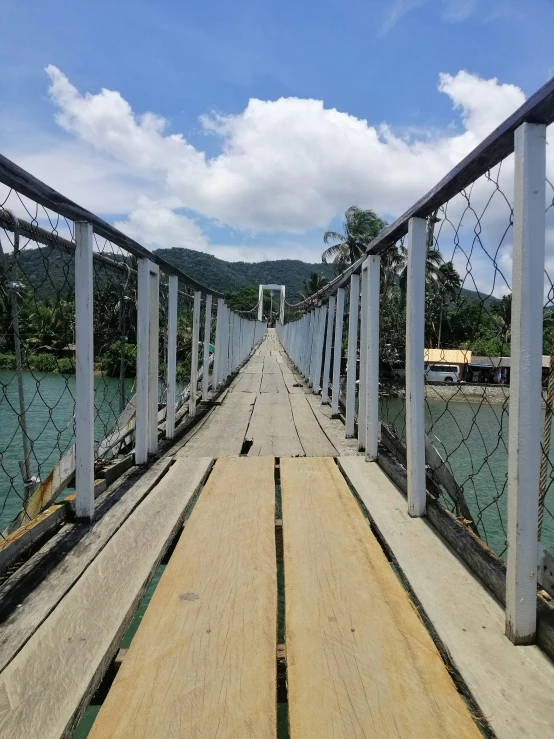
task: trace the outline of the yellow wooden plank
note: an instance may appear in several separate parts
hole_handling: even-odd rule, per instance
[[[334,461],[330,459],[281,459],[285,578],[287,663],[289,718],[292,739],[353,739],[357,737],[463,738],[480,736],[432,641],[380,548]]]
[[[269,458],[234,458],[219,460],[205,486],[167,567],[90,734],[90,739],[111,738],[134,739],[208,737],[231,739],[271,739],[276,735],[276,571],[274,529],[274,460]]]
[[[72,724],[83,703],[87,704],[121,639],[146,587],[148,580],[169,543],[180,528],[189,501],[201,484],[211,464],[211,459],[183,459],[177,461],[116,532],[50,614],[0,674],[0,737],[12,739],[55,739],[70,735]],[[86,548],[82,548],[81,555],[86,557]]]

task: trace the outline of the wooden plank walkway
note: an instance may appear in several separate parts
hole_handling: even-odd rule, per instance
[[[0,736],[12,739],[58,739],[70,730],[75,716],[82,705],[86,706],[117,649],[121,639],[139,603],[151,575],[182,522],[188,503],[201,484],[211,464],[211,459],[181,459],[175,463],[168,473],[113,536],[45,622],[35,632],[16,656],[0,674]]]
[[[292,739],[311,739],[369,737],[476,738],[480,735],[438,652],[391,567],[333,459],[281,459],[281,484],[283,505],[287,661],[289,720]]]
[[[274,461],[270,458],[250,459],[236,458],[218,461],[197,503],[159,584],[112,687],[90,734],[90,739],[132,739],[211,737],[230,739],[270,739],[276,736],[276,632],[277,598],[275,542],[274,536],[275,508]]]
[[[344,432],[333,428],[321,410],[319,398],[300,382],[300,378],[293,372],[274,334],[269,333],[267,338],[233,381],[229,392],[215,413],[209,416],[188,442],[179,450],[179,455],[193,457],[211,456],[217,458],[241,455],[245,439],[252,442],[247,452],[248,456],[338,456],[340,448],[346,454],[357,453],[357,449],[352,450],[352,440],[344,440]]]
[[[377,464],[351,458],[341,460],[340,465],[362,500],[376,526],[388,544],[463,679],[498,739],[518,739],[522,737],[554,737],[554,701],[552,695],[554,680],[554,665],[538,646],[514,647],[504,635],[505,618],[503,608],[475,578],[424,518],[410,518],[407,513],[406,500]]]

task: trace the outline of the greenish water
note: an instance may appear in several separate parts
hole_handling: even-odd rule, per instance
[[[24,372],[23,376],[27,429],[31,451],[30,458],[31,473],[43,479],[50,473],[54,466],[73,443],[74,435],[73,420],[75,397],[75,376],[65,377],[57,373]],[[19,402],[17,379],[14,371],[0,370],[0,531],[4,530],[6,526],[20,511],[24,490],[19,464],[24,458],[22,437],[18,422]],[[100,441],[116,419],[119,412],[119,383],[117,378],[95,376],[95,441]],[[125,380],[125,396],[126,401],[132,396],[133,380]]]
[[[507,517],[508,411],[501,403],[481,403],[476,399],[446,402],[439,399],[426,398],[426,431],[442,457],[448,460],[457,481],[463,488],[465,498],[481,536],[491,549],[501,556],[505,556],[506,542]],[[381,401],[380,413],[383,421],[393,424],[402,438],[405,433],[405,400],[393,397],[383,397]],[[542,537],[542,543],[554,552],[554,518],[545,510]],[[550,488],[546,498],[546,507],[554,513],[554,489]],[[549,457],[554,460],[554,439]],[[552,467],[549,471],[552,481]]]

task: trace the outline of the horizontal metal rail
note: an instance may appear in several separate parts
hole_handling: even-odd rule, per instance
[[[211,294],[217,297],[223,297],[222,293],[207,287],[192,278],[181,270],[146,248],[91,212],[83,208],[33,176],[10,160],[0,154],[0,182],[37,203],[72,221],[85,221],[92,225],[94,233],[108,240],[115,245],[140,258],[146,258],[158,265],[165,273],[176,276],[195,290]]]

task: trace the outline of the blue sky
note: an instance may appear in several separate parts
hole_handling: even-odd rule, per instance
[[[171,1],[3,0],[2,97],[0,124],[2,151],[66,194],[154,246],[188,246],[207,250],[225,258],[319,258],[323,230],[340,227],[340,214],[352,203],[374,207],[390,220],[422,194],[510,112],[554,73],[554,3],[541,0],[524,2],[487,0],[403,0],[388,2],[345,0],[258,2],[247,0],[186,3]],[[153,148],[151,158],[137,166],[137,153],[108,139],[120,122]],[[83,95],[100,96],[102,88],[118,93],[127,110],[114,99],[96,97],[94,106]],[[51,92],[52,78],[44,70],[50,64],[59,71],[57,91]],[[157,116],[154,134],[140,116],[148,111]],[[172,145],[170,134],[181,134],[186,144]],[[450,75],[439,92],[439,73]]]

